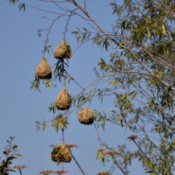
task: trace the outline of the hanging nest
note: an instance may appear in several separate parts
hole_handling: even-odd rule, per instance
[[[70,58],[71,56],[71,49],[68,43],[64,40],[63,39],[55,49],[54,52],[54,57],[58,59]]]
[[[110,175],[109,172],[101,172],[96,175]]]
[[[70,107],[72,102],[72,98],[71,97],[66,89],[66,87],[64,86],[56,98],[55,103],[56,107],[61,110],[66,110],[70,108],[68,107]]]
[[[40,63],[37,67],[36,70],[36,75],[39,77],[37,78],[44,79],[51,79],[52,77],[52,71],[50,66],[49,65],[45,56],[44,55]]]
[[[69,162],[71,161],[72,157],[71,151],[69,146],[63,143],[59,144],[59,145],[54,147],[51,153],[51,158],[53,161],[58,163]]]
[[[86,108],[81,109],[78,114],[78,118],[79,122],[83,124],[88,124],[86,125],[91,124],[92,124],[94,120],[94,111],[88,108],[88,107],[84,107]]]

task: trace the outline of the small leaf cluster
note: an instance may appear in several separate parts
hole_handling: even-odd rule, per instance
[[[13,172],[16,172],[15,168],[16,170],[17,168],[20,172],[21,174],[21,170],[27,166],[12,166],[15,159],[19,158],[21,156],[18,152],[18,146],[15,144],[13,144],[14,137],[10,137],[7,141],[7,145],[4,149],[3,151],[3,155],[0,158],[0,174],[3,175],[10,175],[12,171]]]
[[[8,0],[10,4],[15,5],[17,3],[18,3],[18,7],[21,12],[21,10],[25,11],[26,10],[26,6],[25,3],[23,3],[18,0]]]

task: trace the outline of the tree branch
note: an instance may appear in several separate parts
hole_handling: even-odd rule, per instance
[[[78,167],[79,168],[83,175],[86,175],[84,171],[76,159],[72,153],[71,152],[72,156],[72,157]]]

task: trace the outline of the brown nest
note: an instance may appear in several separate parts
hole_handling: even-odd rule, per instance
[[[78,118],[79,122],[83,124],[88,124],[86,125],[91,124],[92,124],[94,120],[94,111],[88,108],[88,107],[84,107],[86,108],[81,109],[78,114]]]
[[[109,175],[109,172],[101,172],[96,175]]]
[[[71,161],[72,157],[71,151],[68,145],[67,145],[63,143],[59,144],[59,145],[54,147],[51,153],[51,159],[55,162],[60,163],[67,162],[67,163]]]
[[[55,103],[57,108],[61,110],[66,110],[70,108],[68,107],[70,107],[72,102],[72,98],[71,97],[66,89],[66,87],[64,86],[56,98]]]
[[[51,79],[52,77],[52,71],[50,66],[49,65],[45,56],[44,55],[41,61],[37,67],[36,70],[36,75],[41,79]]]
[[[58,59],[70,58],[71,56],[71,49],[68,43],[64,40],[62,40],[55,49],[54,52],[54,57]]]

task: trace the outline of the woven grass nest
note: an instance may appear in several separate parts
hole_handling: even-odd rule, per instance
[[[50,66],[49,65],[45,56],[44,55],[41,61],[37,67],[36,70],[36,75],[41,79],[51,79],[52,77],[52,71]]]
[[[96,175],[110,175],[109,172],[101,172]]]
[[[94,120],[94,115],[95,115],[93,110],[92,110],[87,107],[86,107],[82,109],[78,112],[78,119],[80,123],[88,125],[92,124]]]
[[[72,99],[67,90],[65,86],[63,86],[62,90],[60,92],[57,96],[55,102],[57,108],[61,110],[65,110],[69,109],[70,105],[71,107]]]
[[[58,59],[70,58],[71,56],[71,49],[69,45],[66,41],[67,40],[62,40],[55,49],[54,52],[54,57]]]
[[[71,161],[72,157],[71,151],[69,146],[63,143],[59,144],[59,145],[54,147],[51,153],[51,158],[54,162],[61,163],[67,163],[65,162],[69,163]]]

